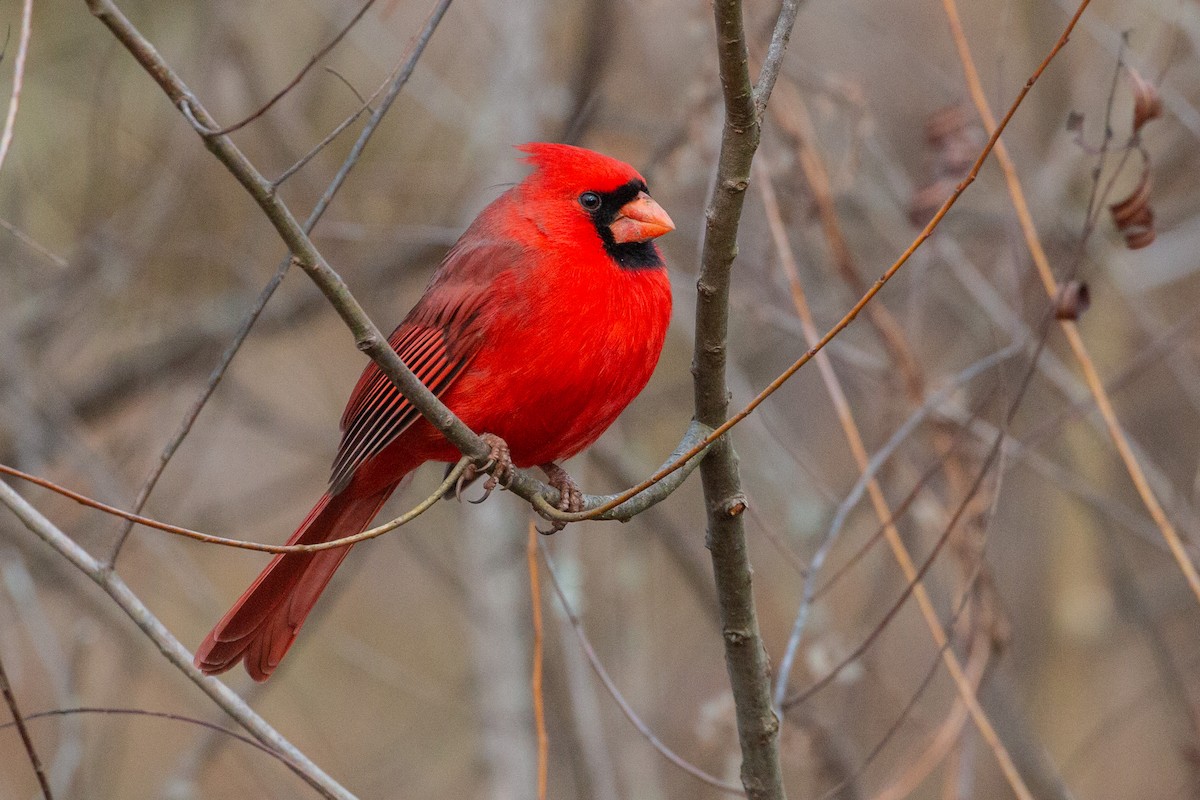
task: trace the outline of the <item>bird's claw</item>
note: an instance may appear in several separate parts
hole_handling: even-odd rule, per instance
[[[546,463],[538,467],[546,474],[549,485],[559,491],[560,498],[556,506],[558,510],[568,513],[577,513],[584,510],[585,505],[582,490],[566,471],[555,463]],[[560,520],[551,520],[551,528],[547,530],[537,529],[542,535],[550,535],[559,531],[566,527],[567,522]]]
[[[584,510],[584,503],[583,492],[579,486],[563,468],[553,463],[545,463],[539,467],[547,476],[548,484],[559,491],[560,497],[557,507],[561,512],[576,513]]]
[[[490,473],[488,479],[483,485],[484,495],[474,500],[468,500],[469,503],[478,504],[486,500],[496,488],[506,486],[511,479],[513,467],[509,448],[505,441],[494,434],[485,433],[480,436],[489,447],[488,459],[481,465],[469,464],[458,478],[454,491],[454,497],[461,502],[463,489],[483,474]]]

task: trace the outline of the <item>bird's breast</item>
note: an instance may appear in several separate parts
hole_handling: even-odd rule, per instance
[[[585,270],[565,275],[546,276],[524,287],[502,304],[484,333],[487,342],[447,399],[449,405],[476,431],[489,431],[507,440],[517,466],[529,466],[568,458],[596,440],[647,384],[661,352],[671,313],[669,284],[664,270],[614,271],[590,274]]]

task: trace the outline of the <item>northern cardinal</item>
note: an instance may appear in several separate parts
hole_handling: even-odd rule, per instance
[[[486,207],[452,247],[418,302],[389,338],[392,346],[414,373],[474,431],[491,433],[495,453],[503,456],[502,439],[514,466],[540,466],[566,498],[578,498],[578,489],[554,462],[573,456],[596,440],[647,383],[660,356],[671,312],[671,294],[663,259],[653,239],[675,228],[668,215],[649,195],[642,175],[625,163],[582,148],[534,142],[520,147],[535,171]],[[332,468],[329,487],[289,540],[289,544],[323,542],[364,531],[404,476],[427,461],[456,462],[462,455],[413,408],[373,362],[367,366],[351,394],[341,420],[342,437]],[[350,546],[318,552],[278,554],[201,643],[194,663],[208,675],[224,672],[243,660],[252,679],[265,681],[281,661],[330,578],[350,550]]]

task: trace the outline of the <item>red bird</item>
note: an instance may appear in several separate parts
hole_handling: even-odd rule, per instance
[[[596,440],[647,383],[661,353],[672,307],[665,265],[653,239],[675,228],[668,215],[649,195],[642,175],[625,163],[582,148],[534,142],[520,147],[535,171],[486,207],[451,249],[418,302],[390,337],[390,344],[415,374],[472,429],[503,438],[516,467],[540,466],[566,496],[577,489],[555,462],[574,455]],[[372,361],[364,371],[350,397],[341,420],[342,439],[333,463],[329,487],[287,543],[323,543],[363,531],[406,475],[427,461],[455,462],[461,454],[413,408]],[[243,660],[252,679],[265,681],[281,661],[330,578],[350,550],[349,546],[323,552],[278,554],[199,646],[194,663],[208,675],[224,672]]]

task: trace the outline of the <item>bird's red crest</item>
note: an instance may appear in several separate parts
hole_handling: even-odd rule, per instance
[[[617,159],[583,148],[564,144],[535,142],[521,145],[516,148],[528,155],[524,160],[535,168],[537,178],[547,183],[575,188],[586,188],[598,191],[611,191],[634,181],[644,182],[642,176],[631,166]]]

